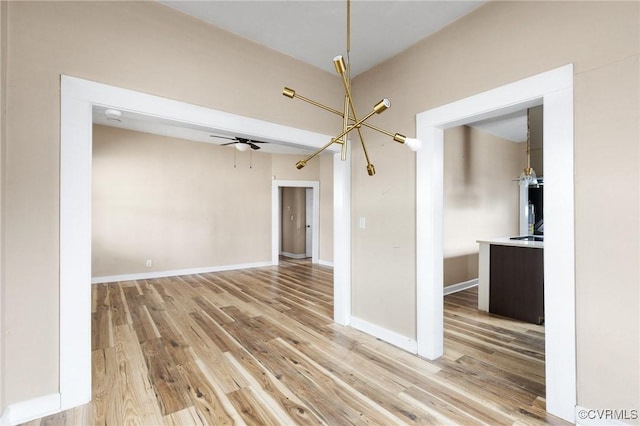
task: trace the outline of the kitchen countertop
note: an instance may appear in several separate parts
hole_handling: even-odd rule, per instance
[[[504,237],[500,238],[492,238],[477,240],[476,243],[481,243],[495,245],[512,246],[516,247],[537,248],[544,248],[544,242],[538,241],[513,240],[508,237]]]

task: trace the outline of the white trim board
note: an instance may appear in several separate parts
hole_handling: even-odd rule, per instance
[[[357,317],[351,317],[351,322],[350,326],[390,344],[413,354],[417,353],[417,346],[416,341],[405,336],[379,326]]]
[[[286,252],[282,252],[281,250],[280,255],[281,256],[282,256],[293,259],[302,259],[307,258],[306,254],[302,253],[303,254],[297,254]]]
[[[423,260],[416,265],[417,289],[417,338],[418,354],[430,359],[438,358],[443,352],[443,137],[444,129],[544,104],[543,128],[545,176],[545,238],[544,261],[546,348],[546,408],[548,412],[571,422],[575,421],[576,385],[575,265],[574,224],[574,156],[573,133],[573,65],[565,66],[539,74],[421,113],[417,115],[417,137],[423,141],[423,148],[416,153],[416,258]]]
[[[93,277],[90,282],[93,284],[110,283],[115,282],[159,278],[198,274],[213,272],[219,272],[233,270],[254,268],[270,266],[273,264],[268,261],[263,262],[259,262],[240,264],[227,265],[204,267],[174,270],[148,272],[140,273]]]
[[[58,412],[60,408],[61,397],[59,393],[55,393],[12,404],[6,407],[0,418],[0,425],[5,426],[11,426],[27,422]]]
[[[471,288],[478,286],[479,282],[478,278],[467,281],[454,284],[444,287],[443,292],[444,296],[456,293]]]
[[[182,102],[73,77],[61,75],[60,131],[60,371],[60,411],[89,402],[91,398],[91,173],[92,147],[92,107],[96,105],[153,116],[230,133],[241,133],[248,136],[292,143],[302,146],[316,148],[324,145],[330,136],[254,119]],[[339,198],[336,194],[343,195],[341,202],[334,202],[334,252],[345,255],[344,261],[336,264],[334,272],[334,318],[339,324],[347,325],[350,314],[350,234],[344,222],[349,220],[350,209],[349,188],[350,183],[348,162],[334,161],[334,200]],[[340,158],[339,148],[331,146],[327,150],[334,153],[334,158]]]
[[[350,144],[347,144],[347,160],[342,162],[340,153],[334,154],[333,168],[334,184],[333,192],[334,197],[333,201],[334,217],[333,225],[334,239],[333,261],[334,265],[334,322],[345,326],[350,324],[352,311],[351,286],[351,157]],[[336,182],[343,182],[338,186]]]

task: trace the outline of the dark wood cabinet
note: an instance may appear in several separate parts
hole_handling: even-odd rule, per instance
[[[539,248],[531,248],[496,245],[490,245],[490,273],[489,312],[503,316],[541,325],[544,320],[544,272],[543,249]]]

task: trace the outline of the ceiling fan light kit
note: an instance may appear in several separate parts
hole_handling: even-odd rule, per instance
[[[307,162],[335,143],[341,145],[341,160],[346,161],[348,139],[344,138],[353,130],[357,130],[367,165],[367,172],[369,176],[375,175],[375,167],[371,164],[364,139],[361,131],[362,125],[389,136],[395,141],[406,146],[413,151],[420,149],[422,145],[421,140],[410,138],[398,133],[392,133],[372,125],[367,122],[370,117],[383,112],[391,106],[390,101],[386,98],[377,103],[369,113],[362,118],[358,118],[350,88],[351,87],[349,58],[350,46],[350,0],[347,0],[347,62],[341,54],[333,58],[334,65],[337,73],[341,76],[345,91],[344,107],[342,112],[297,94],[295,90],[288,87],[284,88],[282,94],[291,99],[296,98],[342,117],[343,121],[343,131],[338,135],[334,137],[326,144],[310,155],[295,164],[298,169],[303,168]]]

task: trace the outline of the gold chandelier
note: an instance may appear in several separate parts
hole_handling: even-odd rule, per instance
[[[297,94],[295,90],[285,87],[282,94],[291,99],[296,98],[342,117],[343,121],[343,129],[341,133],[334,137],[326,144],[310,155],[295,164],[298,169],[303,168],[307,162],[335,143],[341,145],[341,160],[346,161],[347,152],[348,134],[355,129],[361,143],[367,164],[366,168],[369,176],[375,175],[375,166],[371,164],[361,130],[362,125],[387,135],[397,142],[405,145],[413,151],[417,151],[422,145],[420,140],[407,137],[399,133],[392,133],[368,123],[368,119],[375,114],[380,114],[391,106],[390,101],[386,98],[379,101],[367,115],[359,120],[351,93],[350,63],[349,59],[350,47],[350,0],[347,0],[347,41],[346,45],[347,61],[340,55],[336,56],[333,60],[337,73],[341,76],[345,91],[343,112]]]

